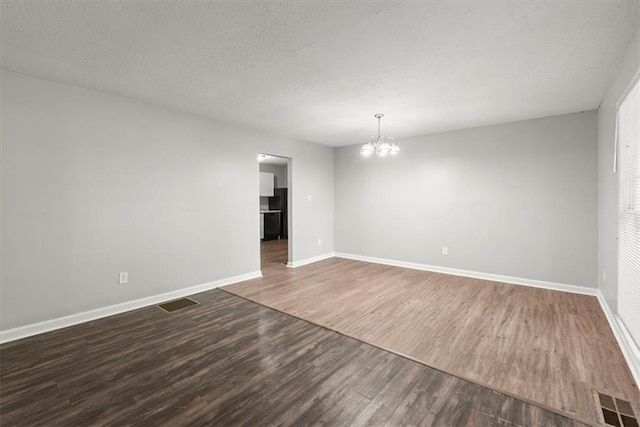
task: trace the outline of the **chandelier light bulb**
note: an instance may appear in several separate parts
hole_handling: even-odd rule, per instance
[[[370,143],[366,143],[361,149],[361,153],[364,157],[368,157],[372,155],[375,151],[375,150],[372,144]]]
[[[391,154],[394,155],[398,154],[400,150],[399,146],[394,141],[391,146]]]

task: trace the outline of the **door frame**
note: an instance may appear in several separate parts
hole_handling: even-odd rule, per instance
[[[259,182],[260,163],[261,165],[260,156],[264,155],[286,159],[287,193],[287,264],[286,262],[287,267],[292,267],[293,241],[293,190],[292,192],[293,184],[293,158],[279,154],[272,154],[261,150],[256,157],[258,165],[258,184]],[[260,267],[261,265],[261,248],[258,254]],[[258,237],[260,237],[260,231],[258,228]]]

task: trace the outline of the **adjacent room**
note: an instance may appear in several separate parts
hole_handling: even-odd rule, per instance
[[[42,1],[1,0],[1,145],[0,424],[8,426],[184,425],[539,426],[639,426],[640,414],[640,6],[639,0],[463,1]]]

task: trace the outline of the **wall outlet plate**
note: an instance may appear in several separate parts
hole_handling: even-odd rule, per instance
[[[118,283],[119,285],[123,285],[128,283],[128,273],[126,272],[120,272],[119,275]]]
[[[442,254],[444,255],[448,255],[448,247],[444,246],[442,248]]]

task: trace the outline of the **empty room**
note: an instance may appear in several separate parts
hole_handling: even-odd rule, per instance
[[[1,160],[0,426],[206,425],[217,426],[639,426],[640,420],[640,4],[639,0],[479,1],[33,1],[1,0],[0,156]]]

